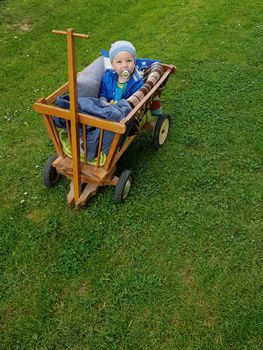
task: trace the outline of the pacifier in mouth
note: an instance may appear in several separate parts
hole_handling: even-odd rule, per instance
[[[121,76],[126,79],[129,78],[130,74],[131,73],[127,70],[123,70],[125,71],[122,71]]]

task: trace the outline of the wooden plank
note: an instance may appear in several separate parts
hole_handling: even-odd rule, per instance
[[[70,190],[67,196],[67,202],[69,207],[73,204],[74,198],[74,190],[73,181],[71,181],[70,184]]]
[[[85,187],[81,194],[81,195],[76,203],[76,207],[84,206],[88,201],[91,197],[95,196],[98,190],[99,186],[97,184],[91,183],[87,183]]]
[[[100,159],[100,155],[102,147],[103,131],[103,129],[100,129],[99,145],[98,149],[97,158],[96,166],[97,168],[99,167]]]
[[[49,120],[50,118],[51,117],[43,114],[42,115],[43,119],[49,134],[52,141],[55,149],[58,155],[62,157],[64,157],[64,154],[62,149],[61,146],[60,142],[58,142],[56,136],[53,131],[52,127]]]
[[[120,138],[121,135],[116,133],[113,140],[108,153],[105,165],[104,164],[103,169],[105,169],[107,171],[111,166],[116,164],[116,160],[115,162],[114,159],[113,159],[117,151],[117,148]]]
[[[63,35],[67,35],[67,34],[69,30],[73,32],[73,36],[76,37],[83,38],[87,38],[91,37],[87,34],[74,33],[73,30],[74,29],[68,29],[67,33],[66,31],[54,30],[52,30],[52,33],[55,34]]]
[[[132,142],[134,139],[138,134],[132,136],[130,136],[128,140],[124,143],[122,147],[116,154],[114,159],[114,163],[116,163],[120,158],[125,151]]]
[[[83,135],[84,151],[84,163],[87,164],[87,129],[85,125],[82,125],[83,129]]]
[[[34,111],[44,114],[52,116],[56,116],[62,118],[70,120],[70,114],[69,110],[64,109],[57,107],[56,106],[42,103],[38,101],[34,103],[32,107]]]
[[[68,137],[70,148],[71,149],[72,149],[72,145],[71,134],[69,123],[68,119],[67,121],[66,119],[66,126]]]
[[[126,127],[124,123],[111,121],[101,118],[96,117],[89,115],[78,113],[79,117],[79,122],[88,125],[101,128],[105,130],[116,132],[122,134],[126,133]],[[34,111],[44,114],[60,117],[65,119],[70,120],[70,114],[69,110],[64,109],[51,105],[47,105],[39,102],[35,102],[32,107]]]
[[[105,176],[107,176],[108,172],[106,171],[101,167],[97,168],[93,165],[81,163],[81,177],[82,175],[86,177],[87,177],[91,180],[100,182]],[[72,160],[71,158],[67,157],[64,158],[60,156],[54,161],[53,165],[59,172],[63,172],[68,178],[72,178],[73,173]]]
[[[165,72],[168,70],[171,71],[172,74],[175,74],[177,72],[177,68],[175,66],[167,64],[162,64],[163,67]]]
[[[59,137],[58,132],[55,125],[53,120],[52,117],[48,116],[48,118],[49,124],[50,124],[53,131],[53,133],[57,141],[57,143],[61,149],[62,151],[62,147]]]
[[[57,97],[64,94],[65,93],[69,91],[69,82],[67,82],[59,88],[45,99],[48,105],[54,103]]]
[[[80,151],[79,144],[80,146],[79,137],[79,126],[78,105],[76,87],[77,84],[76,79],[76,65],[75,46],[75,42],[73,34],[73,29],[68,29],[67,34],[68,65],[69,86],[70,100],[70,109],[71,131],[71,139],[72,145],[71,149],[73,165],[73,176],[74,196],[75,206],[79,198],[81,192],[80,173]]]

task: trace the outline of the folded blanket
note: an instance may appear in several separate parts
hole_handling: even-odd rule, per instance
[[[78,97],[78,110],[80,113],[87,114],[98,117],[113,121],[118,122],[125,118],[132,109],[130,105],[127,101],[122,99],[113,105],[109,105],[105,106],[101,100],[96,98],[90,97]],[[97,156],[98,141],[99,142],[100,129],[89,126],[86,127],[87,133],[86,141],[87,145],[87,160],[90,161]],[[114,132],[109,131],[105,130],[103,134],[102,147],[102,152],[107,155],[114,136]],[[61,108],[70,109],[70,99],[68,94],[58,97],[56,101],[56,105]],[[66,124],[65,120],[54,116],[54,121],[56,126],[60,128],[66,129]],[[83,137],[83,131],[81,127],[80,132],[80,136]]]
[[[131,110],[132,109],[130,105],[127,101],[123,99],[119,101],[113,105],[106,105],[100,99],[92,97],[78,97],[78,111],[81,113],[87,114],[98,117],[118,122],[125,117],[126,117]],[[69,109],[70,107],[70,99],[68,94],[61,96],[57,97],[56,101],[56,105],[62,108]]]

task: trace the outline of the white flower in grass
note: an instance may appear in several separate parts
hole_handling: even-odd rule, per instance
[[[22,199],[20,202],[21,204],[25,202],[25,199]]]

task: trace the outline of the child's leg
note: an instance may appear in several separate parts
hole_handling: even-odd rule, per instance
[[[159,97],[157,95],[154,99],[153,97],[153,101],[150,108],[152,115],[156,116],[160,116],[162,113],[162,109]]]

